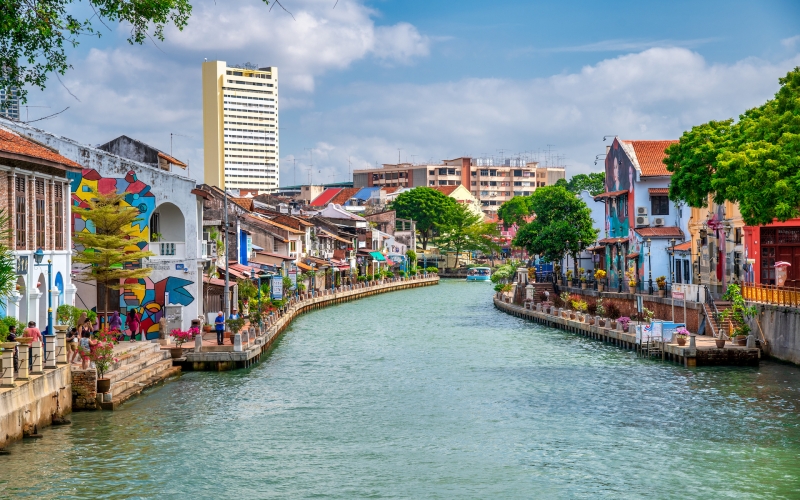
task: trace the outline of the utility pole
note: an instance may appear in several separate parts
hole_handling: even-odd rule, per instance
[[[398,164],[399,166],[401,162],[400,158],[402,149],[400,148],[398,148]]]
[[[227,254],[229,247],[228,209],[228,196],[227,189],[224,185],[224,181],[223,179],[224,201],[224,224],[225,246],[225,255],[223,256],[225,260],[225,289],[223,294],[224,300],[224,308],[223,306],[226,321],[230,317],[229,286],[229,260]]]

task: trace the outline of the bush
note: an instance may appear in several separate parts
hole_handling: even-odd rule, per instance
[[[612,318],[616,318],[620,316],[620,311],[618,307],[612,303],[613,304],[609,304],[606,308],[607,313],[607,317]]]
[[[589,314],[593,316],[596,315],[598,307],[596,301],[594,301],[587,304],[587,310]]]
[[[425,271],[429,273],[434,273],[434,274],[438,273],[439,269],[436,267],[430,266],[426,268]]]
[[[357,281],[361,283],[365,282],[367,281],[367,277],[364,275],[360,275],[362,276],[358,276]]]

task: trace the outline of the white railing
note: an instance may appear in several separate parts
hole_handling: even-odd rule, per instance
[[[186,246],[185,242],[172,242],[161,241],[157,242],[151,242],[149,246],[150,251],[156,255],[151,259],[185,259],[186,254],[185,247]]]

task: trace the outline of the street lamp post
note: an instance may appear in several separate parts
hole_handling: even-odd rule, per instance
[[[46,264],[42,263],[44,255],[42,248],[40,247],[33,254],[36,266],[47,266],[47,273],[48,277],[47,292],[48,310],[46,335],[53,335],[52,324],[52,296],[50,292],[52,288],[52,262],[49,258]]]
[[[648,287],[648,294],[652,295],[652,275],[651,252],[651,240],[649,237],[646,241],[649,272],[648,278],[649,282]]]

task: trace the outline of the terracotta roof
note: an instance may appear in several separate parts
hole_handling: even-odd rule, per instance
[[[329,237],[340,241],[349,245],[352,245],[352,241],[342,238],[327,231],[319,229],[319,233],[320,232],[322,237]]]
[[[158,153],[158,157],[162,158],[169,162],[182,167],[185,169],[187,165],[184,163],[171,156],[159,151]]]
[[[628,193],[628,190],[622,190],[618,191],[608,192],[602,193],[594,197],[594,201],[602,198],[613,197]]]
[[[308,271],[310,271],[312,270],[311,266],[305,264],[299,261],[296,264],[298,268]]]
[[[343,205],[358,192],[361,188],[344,188],[336,194],[331,200],[330,203],[338,204],[339,205]]]
[[[229,199],[245,210],[252,211],[253,207],[253,200],[250,198],[231,198]]]
[[[293,258],[287,255],[284,255],[271,252],[260,251],[256,251],[257,256],[258,255],[263,255],[281,259],[284,260],[293,260]]]
[[[461,184],[454,186],[430,186],[431,188],[436,190],[446,195],[446,196],[450,196]]]
[[[661,161],[666,157],[665,150],[670,145],[679,142],[676,140],[663,140],[659,141],[623,141],[633,147],[641,172],[642,177],[655,176],[669,176],[672,174],[666,169],[666,165]]]
[[[308,204],[311,206],[315,206],[318,207],[328,205],[331,201],[337,194],[343,190],[343,188],[328,188]]]
[[[611,237],[613,238],[606,238],[602,239],[597,242],[599,244],[610,244],[626,242],[628,240],[625,238],[617,238]]]
[[[676,238],[683,239],[683,233],[680,228],[672,226],[673,227],[657,227],[639,228],[635,229],[635,232],[642,237],[647,238]]]
[[[674,246],[672,250],[679,251],[690,251],[691,249],[691,241],[688,241]]]
[[[305,234],[305,231],[298,230],[288,226],[284,225],[262,216],[256,216],[247,214],[247,218],[281,229],[293,234]]]
[[[203,274],[203,285],[214,285],[219,286],[224,288],[225,284],[224,279],[214,278],[209,278],[208,274]],[[229,287],[235,286],[236,284],[235,282],[229,281]]]
[[[625,256],[629,259],[638,258],[640,254],[637,252],[632,252]]]
[[[0,128],[0,151],[11,154],[24,156],[35,159],[44,160],[58,164],[66,167],[81,168],[79,164],[61,155],[54,150],[6,129]]]
[[[649,195],[668,195],[669,193],[669,188],[649,188],[648,191]]]
[[[398,187],[382,187],[381,189],[387,194],[389,194],[393,193],[399,189]]]
[[[606,248],[602,245],[596,245],[587,248],[584,250],[591,252],[602,250],[603,250]]]

